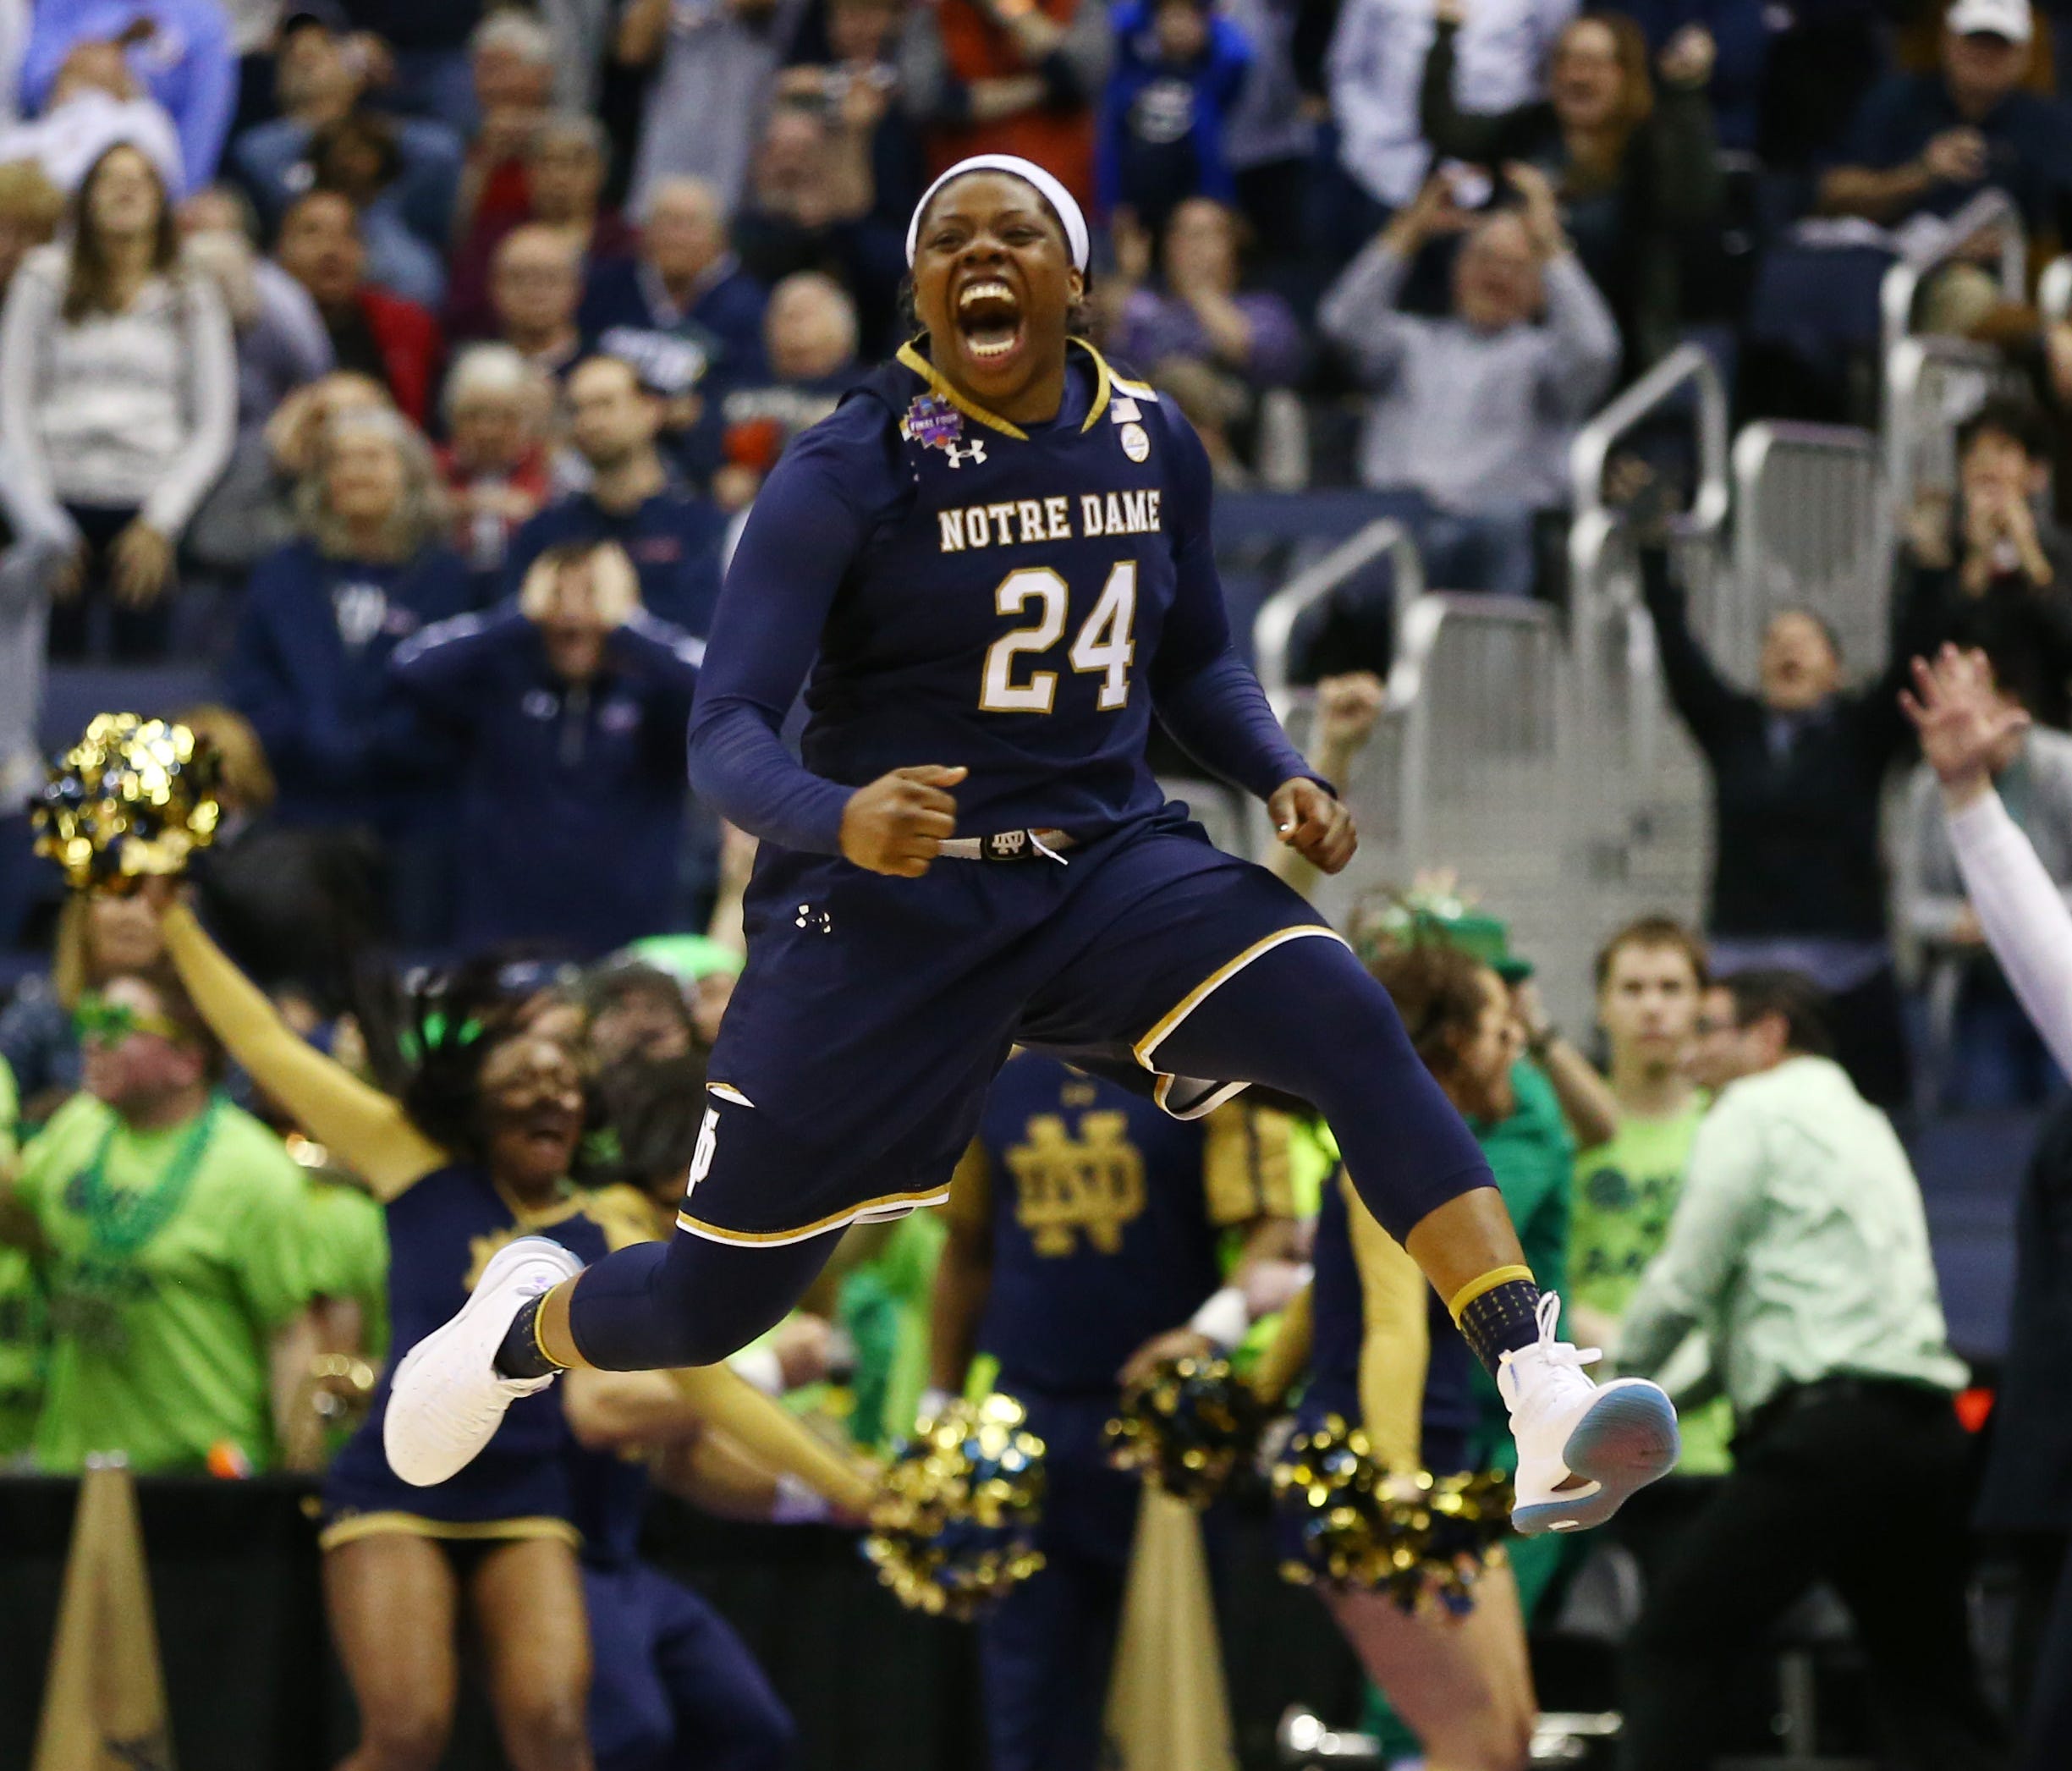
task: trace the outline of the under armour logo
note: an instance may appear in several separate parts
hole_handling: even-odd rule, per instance
[[[809,904],[801,904],[797,906],[794,926],[803,930],[811,929],[825,935],[832,932],[832,916],[825,910],[816,910]]]
[[[953,470],[961,468],[967,461],[976,465],[982,465],[987,459],[984,441],[976,437],[969,445],[964,445],[953,443],[944,444],[944,452]]]

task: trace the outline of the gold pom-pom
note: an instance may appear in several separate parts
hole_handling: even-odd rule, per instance
[[[214,751],[186,727],[124,712],[96,716],[80,740],[52,766],[47,784],[30,804],[37,852],[58,862],[74,890],[182,872],[191,854],[213,839],[220,815],[215,792],[220,771]]]
[[[1162,1361],[1123,1391],[1119,1415],[1105,1427],[1112,1462],[1119,1468],[1140,1472],[1146,1482],[1196,1506],[1206,1506],[1217,1498],[1239,1462],[1249,1457],[1258,1439],[1262,1411],[1251,1390],[1237,1378],[1226,1359],[1187,1356]]]
[[[1044,1444],[1025,1427],[1025,1411],[1012,1398],[996,1394],[977,1403],[958,1400],[919,1425],[888,1471],[883,1493],[874,1508],[863,1552],[877,1566],[880,1580],[910,1608],[967,1621],[1043,1565],[1033,1542],[1044,1489]]]
[[[1377,1462],[1365,1433],[1333,1415],[1315,1430],[1293,1438],[1272,1475],[1277,1503],[1296,1534],[1294,1554],[1283,1562],[1283,1576],[1302,1584],[1319,1580],[1387,1592],[1406,1611],[1436,1603],[1459,1615],[1472,1609],[1475,1587],[1483,1569],[1503,1559],[1501,1539],[1509,1529],[1511,1489],[1509,1477],[1497,1472],[1435,1477],[1428,1472],[1390,1474]]]

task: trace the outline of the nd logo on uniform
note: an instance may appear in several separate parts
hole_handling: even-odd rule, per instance
[[[1081,1114],[1078,1137],[1072,1136],[1062,1115],[1036,1114],[1027,1121],[1027,1141],[1009,1150],[1006,1159],[1018,1183],[1017,1222],[1030,1234],[1036,1254],[1050,1257],[1074,1254],[1080,1232],[1094,1251],[1109,1255],[1120,1251],[1124,1230],[1146,1207],[1145,1169],[1141,1152],[1129,1141],[1126,1114],[1105,1110]]]

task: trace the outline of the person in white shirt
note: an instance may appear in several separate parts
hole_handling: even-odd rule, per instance
[[[1900,908],[1908,932],[1921,946],[1933,1071],[1940,1106],[1955,1109],[2038,1106],[2063,1084],[1990,953],[1978,914],[1969,898],[1941,805],[1943,793],[1934,768],[1924,762],[1909,784],[1903,848],[1909,859]],[[2031,844],[2061,896],[2072,891],[2072,736],[2047,726],[2010,723],[1987,765],[1996,797]],[[2008,671],[2019,675],[2020,659],[2003,659],[2001,671],[1988,666],[1988,687],[2004,712],[2020,711],[2024,704],[2006,685]]]
[[[1994,761],[2031,723],[2027,712],[1998,693],[1984,653],[1946,645],[1933,663],[1915,661],[1916,694],[1902,694],[1902,703],[1920,734],[1923,756],[1941,782],[1948,832],[1967,896],[1987,944],[2060,1069],[2072,1073],[2072,911],[2030,841],[2009,814],[1994,784]]]
[[[1568,242],[1551,184],[1535,168],[1509,168],[1522,206],[1470,214],[1455,202],[1456,177],[1440,172],[1337,279],[1318,309],[1319,328],[1354,360],[1372,393],[1360,448],[1360,479],[1380,495],[1377,512],[1404,520],[1419,545],[1429,582],[1448,590],[1530,596],[1534,579],[1534,512],[1564,502],[1568,443],[1616,371],[1620,349],[1616,322]],[[1405,312],[1401,295],[1421,247],[1448,232],[1464,235],[1454,264],[1451,311],[1437,318]]]
[[[50,542],[58,563],[52,576],[51,653],[77,657],[87,649],[90,600],[110,599],[113,647],[118,658],[161,657],[170,641],[169,597],[175,548],[190,516],[228,460],[236,427],[237,366],[230,323],[213,282],[181,269],[178,233],[164,179],[144,152],[125,143],[109,148],[90,171],[72,204],[69,241],[32,253],[14,278],[0,321],[0,428],[13,462],[15,503],[37,539]]]
[[[1985,942],[2060,1069],[2072,1074],[2072,910],[1994,785],[1994,761],[2027,728],[2028,715],[1998,694],[1984,654],[1946,646],[1933,662],[1915,661],[1916,692],[1901,700],[1920,734],[1923,756],[1940,781],[1949,839]],[[2016,1209],[2016,1278],[1981,1523],[2000,1529],[2012,1511],[2063,1517],[2069,1464],[2064,1432],[2069,1245],[2061,1112],[2048,1123]],[[2064,1565],[2031,1652],[2032,1665],[2014,1668],[2021,1737],[2015,1771],[2055,1771],[2072,1760],[2072,1559]],[[2023,1570],[2024,1587],[2047,1578],[2046,1571]]]
[[[1331,41],[1327,69],[1332,109],[1339,129],[1341,164],[1364,192],[1389,210],[1415,199],[1432,168],[1432,154],[1419,128],[1419,86],[1435,31],[1435,0],[1347,0]],[[1543,96],[1546,63],[1558,35],[1579,9],[1575,0],[1469,0],[1456,41],[1455,99],[1464,111],[1495,112],[1513,109]]]
[[[170,190],[182,194],[187,186],[184,152],[175,123],[163,106],[150,96],[129,68],[118,43],[90,41],[75,45],[62,63],[42,114],[0,130],[0,162],[35,161],[59,190],[69,195],[110,147],[123,141],[138,148],[149,158]]]

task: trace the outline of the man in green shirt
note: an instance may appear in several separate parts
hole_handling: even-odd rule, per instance
[[[1622,1372],[1657,1373],[1694,1330],[1702,1329],[1740,1427],[1734,1471],[1684,1531],[1655,1581],[1623,1658],[1624,1771],[1689,1771],[1695,1744],[1713,1739],[1718,1680],[1808,1587],[1824,1579],[1838,1590],[1855,1618],[1893,1763],[1944,1771],[1998,1764],[1998,1727],[1980,1691],[1966,1628],[1968,1446],[1950,1402],[1967,1372],[1948,1349],[1919,1188],[1897,1136],[1833,1060],[1820,992],[1795,973],[1750,971],[1707,993],[1695,1058],[1700,1080],[1722,1091],[1701,1128],[1666,1241],[1627,1307],[1619,1350]]]
[[[1614,1349],[1622,1320],[1646,1267],[1663,1245],[1708,1099],[1685,1068],[1707,979],[1703,945],[1694,933],[1668,916],[1641,918],[1613,935],[1596,960],[1597,1015],[1608,1046],[1609,1091],[1617,1112],[1611,1136],[1577,1157],[1564,1306],[1579,1344]],[[1698,1407],[1673,1383],[1683,1438],[1681,1474],[1717,1474],[1729,1467],[1733,1417],[1723,1398]],[[1707,1378],[1703,1336],[1695,1336],[1670,1372],[1689,1383]]]
[[[272,1356],[275,1338],[300,1317],[311,1293],[304,1257],[308,1220],[302,1178],[277,1137],[215,1091],[222,1055],[169,971],[119,976],[80,1004],[85,1087],[24,1151],[13,1190],[48,1297],[51,1337],[44,1395],[31,1445],[36,1466],[56,1472],[80,1470],[91,1452],[121,1452],[137,1471],[266,1469],[275,1459]]]

